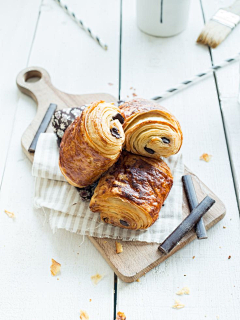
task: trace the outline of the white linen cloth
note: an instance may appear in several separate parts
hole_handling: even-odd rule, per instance
[[[32,175],[36,178],[34,200],[35,207],[42,208],[49,217],[50,225],[54,233],[58,229],[65,229],[69,231],[83,235],[87,235],[95,237],[121,239],[127,241],[134,240],[148,242],[155,242],[160,243],[177,227],[182,220],[182,183],[181,178],[184,172],[183,158],[181,154],[176,155],[164,160],[169,166],[174,177],[174,183],[171,191],[160,212],[159,219],[148,230],[140,231],[124,229],[112,226],[101,221],[98,213],[91,212],[89,208],[89,202],[82,201],[76,188],[67,183],[58,166],[59,151],[54,133],[42,133],[39,138],[36,149],[32,171]]]

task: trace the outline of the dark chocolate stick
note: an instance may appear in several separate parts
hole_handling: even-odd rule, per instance
[[[190,212],[198,205],[198,202],[196,194],[191,175],[186,175],[182,177],[183,184],[186,195],[188,201]],[[198,239],[208,239],[204,223],[202,217],[196,225],[195,228]]]
[[[52,118],[53,114],[57,107],[57,105],[51,103],[40,125],[32,142],[28,150],[30,153],[34,153],[36,149],[37,142],[40,135],[42,133],[46,131],[49,124]]]
[[[199,204],[197,207],[192,210],[192,211],[182,222],[164,241],[159,247],[158,249],[162,252],[166,254],[168,254],[178,243],[196,224],[202,217],[212,206],[215,202],[215,200],[214,200],[208,196],[206,196]]]

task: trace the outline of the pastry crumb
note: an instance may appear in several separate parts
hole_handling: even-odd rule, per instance
[[[52,264],[50,268],[51,272],[52,275],[55,276],[59,273],[61,268],[61,264],[56,261],[53,259],[52,260]]]
[[[3,211],[9,216],[7,217],[14,218],[15,218],[15,214],[12,212],[5,210]]]
[[[89,317],[86,311],[80,310],[80,319],[83,320],[89,320]]]
[[[204,160],[205,162],[209,162],[211,159],[212,157],[213,156],[206,153],[205,153],[200,156],[200,160]]]
[[[123,312],[119,312],[118,311],[116,320],[126,320],[126,317],[124,313]]]
[[[223,229],[226,229],[225,225],[224,227],[223,225]]]
[[[181,295],[185,294],[189,295],[190,293],[190,289],[187,287],[183,287],[182,289],[175,293],[178,295]]]
[[[193,256],[192,259],[195,259],[195,256]]]
[[[123,250],[122,244],[116,241],[115,243],[116,245],[116,253],[118,254],[124,251]]]
[[[94,285],[95,284],[96,285],[102,280],[103,276],[97,273],[96,275],[92,276],[91,275],[91,279]]]
[[[133,92],[132,94],[134,98],[135,96],[136,98],[137,94]]]
[[[91,300],[93,299],[89,299],[89,302],[93,301]]]
[[[140,279],[137,279],[136,282],[140,282]]]
[[[56,279],[59,280],[59,278]]]
[[[231,259],[231,255],[229,255],[228,259]]]
[[[112,85],[114,84],[109,82],[108,85],[110,86],[114,86]]]
[[[185,307],[185,305],[180,302],[181,301],[175,300],[175,304],[171,307],[175,309],[180,309]]]

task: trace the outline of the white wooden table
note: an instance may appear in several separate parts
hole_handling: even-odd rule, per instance
[[[15,84],[16,75],[23,68],[34,65],[41,66],[48,70],[56,87],[70,93],[106,92],[124,98],[133,96],[130,87],[134,87],[138,96],[150,98],[177,83],[209,67],[212,62],[217,63],[239,52],[240,26],[236,29],[220,47],[210,53],[209,48],[197,45],[195,41],[204,23],[203,12],[207,21],[219,7],[229,5],[233,0],[206,1],[192,0],[189,25],[186,31],[175,37],[162,39],[148,36],[137,29],[135,21],[135,0],[129,0],[66,0],[76,13],[108,43],[110,49],[106,52],[98,46],[65,14],[53,0],[10,0],[2,3],[0,14],[0,106],[1,110],[0,143],[0,319],[47,320],[79,319],[81,309],[87,311],[91,320],[113,320],[117,311],[125,312],[128,320],[188,319],[239,319],[240,293],[240,229],[238,205],[240,168],[240,118],[239,107],[235,102],[238,90],[239,67],[237,63],[217,72],[216,77],[211,76],[186,90],[162,102],[180,119],[184,134],[183,152],[186,165],[200,177],[225,203],[227,210],[225,219],[208,232],[209,240],[195,241],[150,272],[138,282],[127,284],[120,281],[114,282],[114,273],[89,241],[74,234],[62,231],[52,234],[50,227],[41,213],[32,207],[34,180],[31,174],[31,164],[21,150],[20,137],[34,116],[36,109],[34,102],[29,98],[19,93]],[[62,271],[58,279],[50,274],[51,257],[62,263]],[[92,283],[90,277],[98,272],[106,276],[96,287]],[[190,295],[179,297],[174,293],[184,286],[190,287]],[[212,160],[208,164],[198,159],[203,152],[213,155]],[[177,310],[171,308],[176,298],[185,304],[185,309]],[[15,213],[16,219],[12,220],[4,213],[5,209]]]

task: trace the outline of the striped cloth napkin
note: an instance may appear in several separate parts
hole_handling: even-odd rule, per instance
[[[174,177],[174,185],[160,213],[160,218],[148,230],[142,231],[128,230],[112,226],[101,221],[98,214],[90,211],[89,207],[89,203],[81,200],[76,188],[67,183],[60,171],[58,164],[59,151],[56,140],[56,136],[52,133],[42,133],[39,138],[34,158],[32,170],[32,175],[36,178],[34,200],[34,204],[36,208],[42,208],[46,215],[48,215],[51,228],[54,232],[59,229],[64,229],[78,234],[91,236],[95,237],[121,239],[127,241],[135,240],[139,241],[160,243],[177,227],[182,220],[182,183],[181,178],[184,171],[184,167],[181,153],[165,160],[169,166]]]

